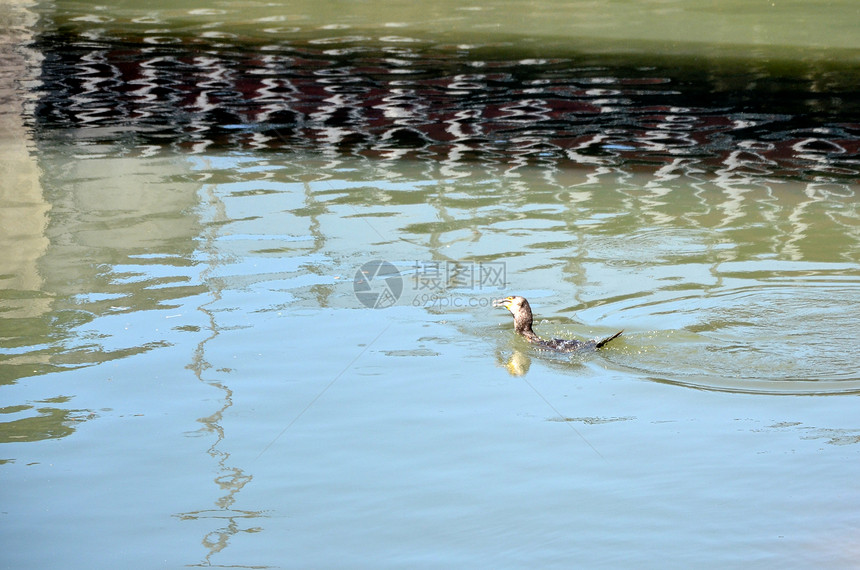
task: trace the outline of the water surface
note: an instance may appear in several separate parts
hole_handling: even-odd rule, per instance
[[[854,359],[860,279],[856,65],[846,25],[857,11],[835,2],[809,15],[798,4],[781,18],[753,10],[740,19],[731,5],[713,15],[719,26],[677,26],[702,14],[674,3],[637,3],[640,19],[585,10],[602,34],[560,34],[549,15],[568,22],[552,1],[533,5],[517,31],[509,3],[445,8],[422,24],[406,6],[390,3],[383,24],[356,8],[334,14],[296,3],[288,8],[231,3],[194,7],[62,4],[20,24],[33,42],[2,54],[15,74],[4,74],[4,163],[0,271],[0,469],[3,475],[4,566],[243,567],[667,567],[847,567],[857,558],[860,373]],[[509,314],[490,307],[491,299],[515,292],[530,298],[539,334],[584,339],[625,330],[605,351],[584,355],[542,354],[514,335]],[[399,273],[369,281],[371,296],[360,288],[361,270],[387,260]],[[789,34],[799,14],[809,16],[806,34]]]

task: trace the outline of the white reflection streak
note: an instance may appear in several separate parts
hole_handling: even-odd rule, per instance
[[[743,171],[746,162],[743,155],[754,154],[749,151],[733,151],[722,161],[725,166],[716,170],[714,184],[723,190],[728,198],[716,207],[724,212],[724,217],[718,227],[727,227],[735,220],[745,216],[744,207],[745,195],[750,191],[750,187],[754,185],[760,185],[759,181]]]
[[[281,88],[283,82],[272,77],[266,77],[261,80],[252,101],[255,107],[254,122],[259,125],[268,122],[271,115],[282,108],[281,99],[273,90]],[[269,147],[274,137],[258,131],[251,135],[250,147],[255,150],[264,150]],[[270,73],[276,73],[273,56],[263,58],[265,69]]]
[[[516,171],[529,165],[530,160],[544,148],[552,148],[554,152],[560,149],[555,145],[551,145],[542,134],[532,134],[525,130],[522,136],[510,138],[511,147],[507,152],[512,158],[510,167],[502,174],[507,177],[516,177],[520,175]],[[528,125],[550,120],[552,110],[543,99],[526,99],[509,104],[500,105],[498,109],[504,113],[499,117],[500,123],[510,123]]]
[[[598,166],[591,170],[587,171],[585,180],[583,182],[573,185],[574,187],[579,186],[589,186],[601,184],[601,178],[613,174],[614,170],[609,166]]]
[[[108,110],[109,106],[97,106],[91,105],[99,99],[93,96],[109,89],[100,89],[99,85],[109,81],[95,66],[102,65],[111,69],[113,79],[116,80],[119,74],[114,66],[110,65],[103,51],[86,54],[82,58],[83,62],[92,64],[93,66],[82,65],[82,72],[78,74],[82,79],[80,91],[73,94],[72,99],[80,109],[77,115],[84,124],[99,121],[99,115]]]
[[[209,93],[218,89],[218,81],[225,81],[224,76],[227,72],[220,59],[200,56],[195,59],[195,66],[202,71],[206,80],[199,82],[200,92],[195,100],[193,105],[189,105],[192,109],[196,108],[199,115],[204,115],[217,107],[210,99]],[[199,139],[193,146],[193,152],[198,153],[203,152],[211,144],[208,135],[202,138],[196,135],[208,133],[210,126],[204,121],[193,119],[190,126],[191,138]]]
[[[292,113],[297,117],[301,114],[292,110],[299,98],[300,91],[289,78],[277,78],[266,78],[262,82],[265,87],[260,90],[264,101],[268,102],[260,116],[260,121],[269,121],[272,113],[280,110]],[[277,57],[269,56],[264,59],[266,72],[276,76],[284,75],[280,66],[285,63]],[[274,134],[284,143],[288,143],[289,139],[276,129]],[[299,124],[295,124],[295,128],[299,129]],[[275,88],[281,91],[275,93]]]
[[[595,147],[601,145],[604,141],[611,140],[608,135],[600,134],[593,134],[578,144],[570,148],[566,151],[566,155],[570,160],[582,165],[605,166],[611,165],[611,159],[603,156],[592,156],[585,154],[581,154],[578,150],[586,149],[590,147]],[[604,169],[598,168],[594,170],[597,172]],[[598,180],[595,177],[594,181]]]
[[[471,138],[481,137],[484,133],[480,123],[481,113],[476,109],[468,109],[455,112],[446,123],[445,131],[454,138],[448,146],[447,155],[441,161],[440,173],[443,177],[452,178],[468,177],[470,173],[469,169],[459,170],[458,166],[464,166],[461,161],[463,154],[473,149],[465,142]]]
[[[331,126],[327,123],[332,122],[339,125],[343,124],[343,120],[334,120],[338,112],[346,108],[350,125],[360,120],[361,98],[367,94],[363,93],[345,92],[339,91],[347,84],[358,82],[359,79],[348,74],[338,72],[318,80],[319,83],[325,85],[324,91],[331,94],[323,100],[318,110],[309,114],[309,122],[321,133],[320,140],[326,143],[322,148],[326,155],[333,158],[340,154],[336,147],[340,143],[347,137],[357,131],[341,126]]]
[[[158,69],[155,64],[162,62],[163,58],[152,58],[140,64],[139,71],[142,77],[138,79],[129,80],[130,85],[139,85],[139,88],[129,93],[129,97],[138,99],[135,106],[135,114],[140,118],[149,118],[154,114],[148,110],[154,102],[158,101],[158,96],[153,91],[157,85],[156,80],[158,76]]]
[[[649,181],[645,184],[644,188],[650,192],[650,198],[644,195],[641,200],[646,207],[643,211],[652,216],[652,222],[662,225],[670,223],[678,217],[659,212],[658,208],[665,205],[666,201],[661,199],[672,192],[672,188],[667,183],[678,178],[683,174],[687,174],[688,159],[676,158],[669,164],[664,165],[655,172],[654,179]]]
[[[383,133],[380,138],[380,143],[391,140],[399,133],[408,131],[414,134],[415,138],[423,141],[425,145],[430,142],[424,133],[412,126],[425,124],[429,115],[427,105],[420,103],[421,99],[414,89],[392,88],[389,95],[382,98],[382,103],[376,106],[386,118],[391,119],[392,126]],[[414,149],[407,146],[403,147],[397,144],[391,145],[380,144],[380,154],[389,160],[397,160],[410,154]]]
[[[681,115],[669,115],[664,116],[662,121],[658,122],[653,129],[646,130],[642,137],[636,139],[644,145],[645,150],[656,152],[665,152],[671,154],[680,153],[682,148],[697,147],[697,142],[691,137],[691,133],[686,131],[692,131],[694,118]],[[686,111],[683,109],[672,109],[676,111]]]
[[[732,182],[718,179],[713,183],[722,189],[728,198],[716,207],[724,213],[722,221],[716,227],[729,227],[733,221],[740,218],[744,215],[744,210],[743,206],[745,194],[749,192],[749,188],[736,188]]]

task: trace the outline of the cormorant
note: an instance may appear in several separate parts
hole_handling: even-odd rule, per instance
[[[504,307],[512,313],[514,318],[514,330],[528,341],[544,349],[560,352],[574,352],[584,350],[593,350],[601,348],[609,342],[621,335],[623,331],[618,332],[608,337],[586,341],[582,341],[570,339],[561,339],[555,338],[547,340],[540,337],[532,330],[533,316],[528,300],[520,296],[509,296],[505,298],[494,300],[492,304],[495,307]]]

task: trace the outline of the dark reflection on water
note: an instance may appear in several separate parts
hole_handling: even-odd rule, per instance
[[[477,47],[436,45],[415,38],[338,36],[309,38],[266,45],[244,45],[180,37],[103,37],[92,31],[83,36],[58,32],[44,33],[38,47],[44,53],[42,98],[35,117],[41,137],[64,131],[84,140],[120,141],[152,150],[164,146],[195,152],[220,147],[297,151],[302,149],[381,158],[408,157],[454,163],[477,161],[506,166],[531,165],[606,167],[651,171],[683,161],[688,169],[727,173],[740,178],[790,177],[806,180],[855,178],[860,167],[860,73],[853,67],[824,62],[787,64],[635,58],[579,55],[540,59],[521,53]]]

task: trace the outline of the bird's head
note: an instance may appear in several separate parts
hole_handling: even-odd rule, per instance
[[[523,306],[528,307],[528,303],[525,298],[518,296],[510,296],[503,298],[494,300],[492,304],[495,307],[501,307],[505,308],[515,315],[522,311],[521,310]]]
[[[514,327],[516,332],[526,335],[534,335],[532,328],[532,314],[530,306],[527,300],[521,296],[510,296],[492,301],[494,307],[503,307],[510,311],[514,318]]]

